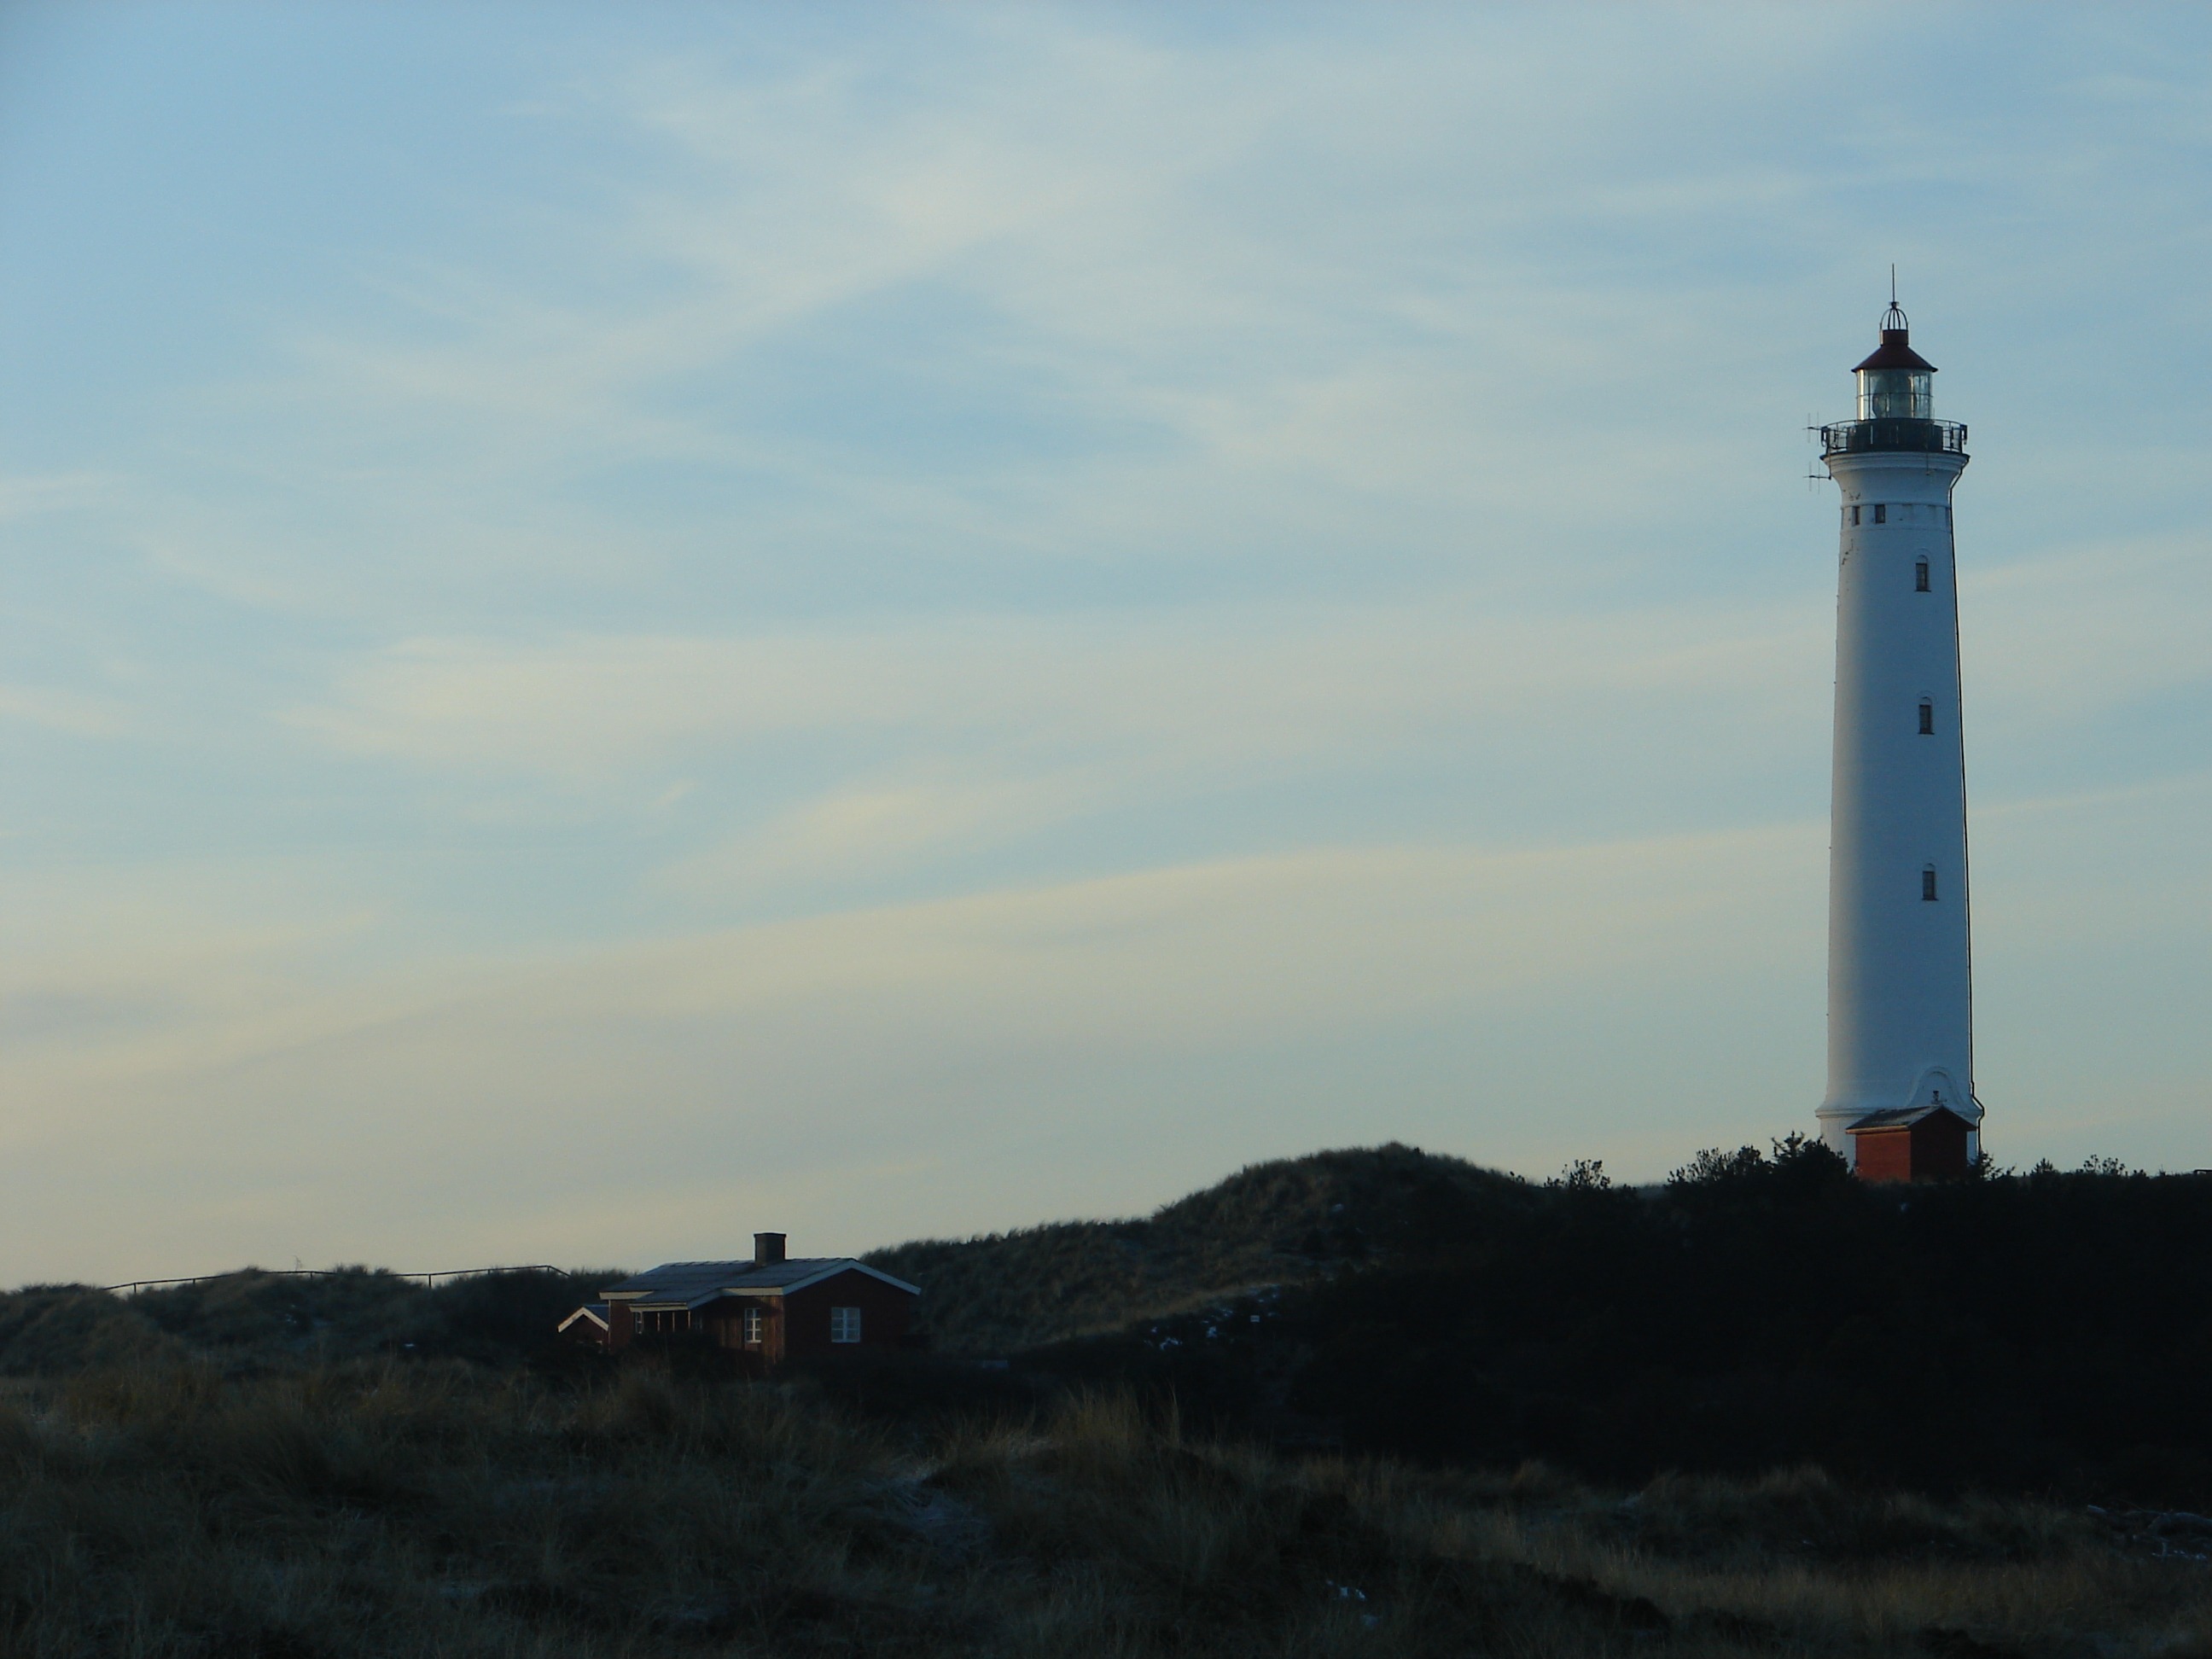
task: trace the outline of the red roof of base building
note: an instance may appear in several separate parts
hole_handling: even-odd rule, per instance
[[[1946,1103],[1929,1103],[1914,1107],[1888,1109],[1873,1113],[1847,1126],[1845,1133],[1855,1133],[1874,1130],[1911,1127],[1938,1113],[1950,1115],[1971,1129],[1973,1125]]]

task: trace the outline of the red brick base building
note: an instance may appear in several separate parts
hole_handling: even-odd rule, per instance
[[[1849,1125],[1847,1132],[1854,1138],[1856,1172],[1862,1180],[1876,1182],[1915,1182],[1964,1178],[1969,1172],[1968,1146],[1972,1126],[1942,1104],[1875,1112]]]

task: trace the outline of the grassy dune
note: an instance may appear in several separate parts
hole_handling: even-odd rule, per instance
[[[1434,1237],[1455,1237],[1471,1218],[1499,1218],[1527,1212],[1542,1191],[1497,1171],[1395,1144],[1256,1164],[1141,1218],[1053,1224],[963,1240],[918,1241],[872,1254],[867,1260],[927,1289],[927,1317],[942,1347],[966,1353],[1001,1354],[1185,1311],[1245,1290],[1420,1253]]]
[[[900,1431],[862,1423],[798,1386],[688,1385],[642,1371],[579,1387],[457,1364],[368,1363],[227,1380],[205,1366],[155,1365],[12,1386],[0,1409],[0,1642],[10,1656],[647,1655],[665,1653],[934,1655],[2026,1655],[2212,1654],[2212,1572],[2075,1509],[1852,1495],[1807,1472],[1746,1483],[1668,1478],[1633,1494],[1598,1492],[1531,1466],[1511,1474],[1424,1472],[1378,1461],[1286,1460],[1249,1448],[1194,1441],[1121,1399],[1075,1397],[1038,1416]]]
[[[1611,1189],[1593,1168],[1541,1186],[1395,1146],[1258,1165],[1146,1218],[904,1246],[876,1258],[920,1284],[940,1349],[750,1383],[682,1342],[617,1363],[555,1340],[556,1318],[617,1274],[517,1272],[429,1287],[363,1267],[311,1278],[248,1272],[125,1297],[77,1285],[0,1294],[0,1654],[332,1659],[357,1655],[1373,1656],[1753,1654],[2212,1659],[2212,1179],[2040,1170],[1934,1188],[1869,1190],[1813,1148],[1704,1155],[1663,1188]]]

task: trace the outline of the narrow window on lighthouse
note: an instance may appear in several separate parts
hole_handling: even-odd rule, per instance
[[[1886,523],[1886,504],[1878,503],[1874,505],[1874,522],[1877,524]]]
[[[1921,896],[1923,902],[1935,902],[1937,898],[1937,873],[1933,865],[1924,867],[1922,875],[1922,890]]]
[[[1861,506],[1854,505],[1850,507],[1850,523],[1854,526],[1859,526],[1861,522]]]
[[[1926,592],[1930,591],[1930,573],[1929,562],[1923,559],[1917,562],[1915,570],[1917,592]]]
[[[1918,706],[1918,732],[1922,735],[1933,735],[1935,729],[1932,701],[1923,698]]]

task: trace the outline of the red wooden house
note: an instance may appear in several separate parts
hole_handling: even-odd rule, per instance
[[[691,1334],[766,1367],[790,1358],[827,1357],[906,1346],[919,1288],[852,1258],[787,1258],[783,1233],[756,1234],[755,1256],[748,1261],[668,1263],[605,1289],[602,1303],[570,1316],[563,1332],[593,1340],[590,1327],[603,1322],[604,1346],[617,1352],[641,1339]]]
[[[580,1306],[562,1321],[556,1328],[557,1334],[586,1346],[605,1348],[609,1327],[609,1306],[604,1302]]]
[[[1861,1179],[1871,1182],[1911,1182],[1963,1178],[1969,1173],[1968,1146],[1972,1126],[1944,1104],[1932,1103],[1875,1112],[1849,1125],[1846,1132],[1854,1137],[1856,1172]]]

